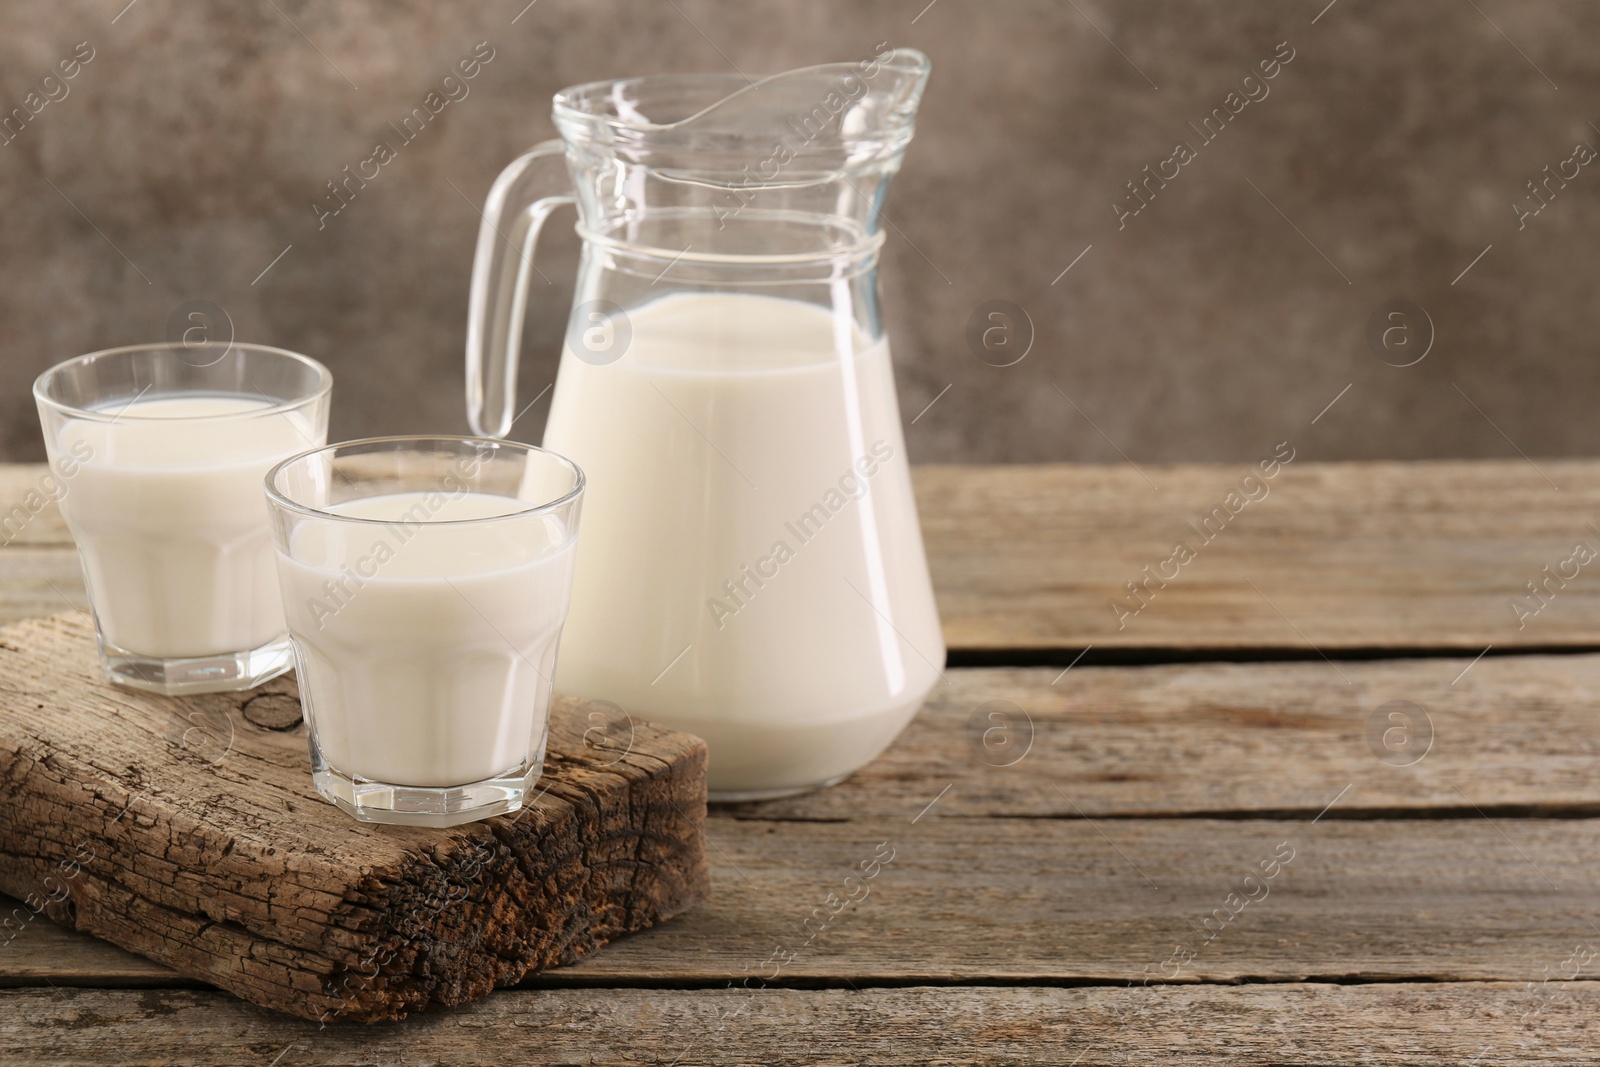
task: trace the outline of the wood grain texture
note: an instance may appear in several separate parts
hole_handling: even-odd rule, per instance
[[[1566,959],[1579,942],[1600,950],[1600,933],[1591,922],[1594,885],[1600,881],[1600,826],[1589,820],[1257,820],[923,819],[913,825],[907,817],[882,824],[709,822],[714,898],[666,927],[629,939],[551,980],[723,982],[762,972],[776,952],[796,954],[781,968],[784,978],[828,981],[1139,981],[1146,975],[1200,982],[1332,980],[1534,980]],[[894,850],[894,860],[860,891],[848,879],[882,841]],[[1294,858],[1264,880],[1262,864],[1291,849]],[[1260,897],[1241,907],[1231,895]]]
[[[742,964],[741,923],[764,929],[789,917],[782,909],[805,895],[807,870],[826,874],[828,841],[800,820],[832,820],[841,841],[856,833],[862,856],[873,842],[948,821],[950,836],[1017,844],[971,861],[991,872],[997,907],[1007,880],[1035,878],[1039,861],[1025,850],[1029,839],[1101,841],[1094,828],[1115,840],[1138,829],[1134,817],[1180,816],[1160,839],[1185,852],[1205,833],[1239,833],[1253,826],[1301,827],[1338,797],[1317,828],[1335,824],[1372,842],[1365,877],[1379,878],[1379,862],[1407,863],[1405,840],[1476,829],[1475,848],[1494,848],[1499,837],[1481,814],[1592,814],[1597,810],[1593,768],[1600,762],[1600,719],[1591,712],[1600,656],[1484,657],[1462,676],[1471,659],[1343,663],[1350,686],[1327,663],[1174,665],[1142,668],[957,669],[890,752],[840,786],[807,796],[753,805],[718,806],[707,824],[713,864],[725,897],[746,898],[759,871],[774,895],[770,915],[753,903],[725,915],[728,932],[696,924],[695,952],[711,950],[729,971]],[[34,923],[0,951],[0,981],[155,981],[165,970],[132,962],[83,938],[66,944],[46,923]],[[1401,767],[1383,760],[1412,757],[1369,736],[1372,718],[1396,697],[1422,705],[1432,745],[1416,764]],[[991,702],[998,699],[1024,712],[1004,725],[1011,748],[997,746]],[[662,962],[649,954],[616,973],[631,980],[648,978]],[[1503,822],[1509,834],[1526,825],[1578,833],[1588,822]],[[1426,876],[1450,879],[1458,872],[1446,856]],[[1389,909],[1394,902],[1361,894],[1364,908]],[[779,867],[761,853],[768,848],[789,851]],[[952,879],[947,890],[959,900],[965,891]],[[999,829],[1005,817],[1021,817],[1012,830]],[[1394,877],[1414,877],[1417,872],[1398,866]],[[1344,820],[1380,819],[1365,827]],[[1038,920],[1048,939],[1048,913]]]
[[[56,502],[57,494],[63,490],[63,481],[51,477],[52,471],[44,464],[0,464],[0,546],[47,545],[71,545],[71,538]],[[65,491],[70,491],[70,480],[64,483]]]
[[[1215,983],[1254,981],[1536,980],[1559,967],[1580,943],[1600,952],[1600,932],[1592,925],[1593,887],[1600,879],[1600,826],[1593,820],[1400,819],[1396,820],[920,819],[880,823],[707,821],[713,895],[668,923],[620,940],[587,960],[537,977],[548,986],[721,985],[753,975],[814,984],[942,982],[980,983],[1169,981]],[[89,983],[94,975],[65,971],[95,961],[28,938],[30,925],[0,952],[0,973],[19,975],[10,981]],[[886,854],[875,872],[861,865]]]
[[[464,1063],[513,1057],[529,1062],[928,1062],[1524,1064],[1594,1062],[1600,982],[1539,982],[1600,957],[1592,900],[1600,864],[1600,788],[1592,784],[1600,733],[1593,711],[1600,655],[1504,655],[1515,650],[1600,648],[1600,564],[1585,567],[1519,628],[1510,601],[1582,541],[1600,547],[1584,505],[1600,491],[1600,463],[1468,463],[1315,465],[1298,456],[1120,630],[1108,603],[1240,482],[1246,467],[917,468],[918,502],[949,645],[956,654],[1052,658],[1056,668],[957,669],[891,751],[842,786],[808,797],[715,809],[705,828],[715,896],[675,920],[484,1000],[389,1027],[319,1029],[206,990],[171,988],[174,972],[36,919],[0,949],[0,1007],[0,1046],[37,1063]],[[0,555],[0,618],[54,611],[83,592],[59,520],[42,511]],[[1305,662],[1092,668],[1098,655],[1301,656]],[[1383,734],[1391,701],[1419,705],[1432,741],[1421,760]],[[1351,662],[1344,653],[1457,650],[1448,658]],[[1261,866],[1286,845],[1295,857],[1264,883]],[[783,988],[728,989],[756,974]],[[37,476],[13,467],[0,492]],[[1095,651],[1063,676],[1060,669],[1089,644]]]
[[[43,913],[35,915],[21,900],[0,894],[0,925],[9,920],[0,933],[0,988],[34,986],[86,985],[112,987],[178,986],[188,981],[169,968],[93,936],[55,924]]]
[[[1267,483],[1267,496],[1242,507],[1207,544],[1186,529],[1223,502],[1253,468],[1194,465],[1158,467],[1086,466],[921,467],[915,470],[920,513],[949,648],[954,650],[1215,649],[1459,649],[1476,653],[1491,643],[1501,647],[1600,646],[1600,561],[1586,567],[1520,630],[1510,604],[1544,568],[1566,559],[1579,539],[1600,552],[1600,517],[1592,506],[1600,491],[1600,463],[1539,460],[1557,490],[1525,461],[1310,464],[1303,455]],[[1183,537],[1196,547],[1196,556],[1121,629],[1109,603],[1129,599],[1124,582],[1141,581],[1146,563],[1156,570]]]
[[[10,625],[28,618],[49,616],[72,610],[88,610],[88,602],[76,549],[70,546],[28,545],[13,545],[0,549],[0,626]]]
[[[1301,456],[1265,483],[1267,495],[1231,516],[1208,544],[1186,529],[1223,503],[1253,468],[1192,465],[1134,468],[1127,466],[924,466],[913,468],[919,509],[948,647],[953,651],[1112,652],[1116,650],[1296,650],[1389,649],[1600,648],[1600,562],[1584,567],[1521,627],[1510,602],[1568,557],[1579,539],[1600,551],[1600,517],[1588,507],[1600,494],[1600,462],[1540,460],[1555,489],[1524,461],[1314,464]],[[59,512],[50,504],[22,525],[12,545],[29,553],[19,561],[0,551],[0,623],[63,609],[62,598],[81,599],[81,580]],[[1181,537],[1196,545],[1196,557],[1120,627],[1111,601],[1131,604],[1124,582],[1144,580],[1143,566],[1158,569]],[[20,501],[44,473],[42,465],[0,465],[0,500]]]
[[[240,714],[254,700],[276,705],[294,697],[293,682],[283,678],[253,692],[170,699],[116,689],[100,681],[89,618],[77,614],[19,624],[0,633],[0,885],[25,903],[6,919],[8,933],[41,912],[259,1004],[311,1018],[394,1019],[431,1004],[459,1004],[539,969],[572,962],[616,938],[669,917],[693,903],[707,888],[703,835],[705,747],[699,739],[634,721],[629,744],[613,750],[586,745],[584,708],[570,704],[554,713],[541,794],[521,812],[446,831],[361,824],[315,796],[308,771],[303,728],[282,729],[281,716]]]
[[[795,798],[714,809],[738,817],[857,820],[914,814],[947,784],[951,787],[925,818],[1026,816],[1314,816],[1341,788],[1353,786],[1332,817],[1406,813],[1454,816],[1480,809],[1531,814],[1600,815],[1600,714],[1600,654],[1563,654],[1340,662],[1178,664],[1146,667],[951,669],[918,716],[883,756],[837,787]]]
[[[450,1013],[417,1017],[401,1027],[329,1028],[280,1019],[219,995],[192,991],[35,990],[0,993],[0,1045],[36,1067],[115,1063],[131,1067],[206,1067],[218,1063],[306,1067],[361,1067],[398,1062],[417,1067],[495,1063],[622,1065],[660,1064],[856,1064],[894,1065],[1054,1063],[1090,1067],[1152,1063],[1210,1065],[1344,1064],[1499,1067],[1593,1064],[1600,983],[1576,980],[1536,999],[1525,986],[1511,983],[1368,985],[1293,984],[1239,987],[1071,988],[927,988],[808,991],[762,989],[505,992]]]

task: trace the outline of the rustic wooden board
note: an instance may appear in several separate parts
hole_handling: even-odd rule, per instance
[[[721,985],[778,968],[783,980],[825,984],[1141,982],[1146,977],[1184,982],[1453,980],[1535,980],[1557,970],[1579,944],[1600,952],[1593,888],[1600,880],[1600,825],[1594,820],[1334,820],[1319,820],[925,819],[881,824],[713,819],[706,824],[714,895],[669,923],[621,940],[586,961],[539,976],[539,985]],[[89,982],[93,975],[62,973],[92,961],[85,955],[44,960],[30,950],[25,931],[9,946],[0,946],[0,972],[21,971],[32,954],[33,982]],[[1286,842],[1294,858],[1265,881],[1259,864],[1272,861]],[[866,878],[861,865],[892,850],[892,859]],[[1229,894],[1259,898],[1242,907]]]
[[[25,901],[26,908],[6,921],[26,927],[35,911],[262,1004],[313,1019],[393,1020],[430,1004],[459,1004],[539,969],[573,962],[619,936],[668,918],[694,902],[707,888],[703,835],[705,748],[699,739],[636,721],[603,744],[587,745],[585,708],[569,705],[554,715],[542,794],[522,812],[447,831],[360,824],[314,795],[292,681],[283,678],[250,693],[171,699],[115,689],[99,679],[89,618],[75,614],[20,624],[0,633],[0,886]]]
[[[115,1062],[130,1067],[206,1067],[218,1063],[306,1067],[366,1067],[371,1064],[475,1065],[487,1062],[617,1065],[870,1063],[880,1065],[1047,1063],[1093,1067],[1148,1063],[1210,1065],[1349,1064],[1496,1067],[1593,1064],[1600,983],[1576,980],[1538,993],[1516,983],[1340,985],[1300,984],[1237,987],[1085,988],[928,988],[837,990],[566,990],[505,992],[450,1013],[418,1017],[401,1027],[317,1029],[205,992],[49,990],[0,993],[0,1045],[36,1067]]]
[[[1205,465],[1152,467],[1059,465],[913,468],[920,513],[948,646],[955,652],[1064,652],[1067,660],[1091,644],[1090,660],[1122,650],[1292,650],[1305,656],[1350,649],[1454,649],[1475,654],[1484,648],[1600,647],[1600,562],[1584,568],[1520,629],[1510,600],[1569,556],[1578,539],[1600,551],[1600,520],[1586,509],[1600,492],[1600,463],[1580,460],[1539,460],[1553,487],[1524,461],[1313,464],[1302,455],[1268,483],[1268,496],[1246,506],[1121,629],[1109,603],[1171,554],[1175,540],[1223,501],[1250,469]],[[0,623],[63,610],[62,596],[82,602],[81,577],[60,517],[52,504],[23,524],[11,547],[28,553],[22,561],[0,551]],[[0,465],[0,502],[22,500],[44,472],[43,466]]]

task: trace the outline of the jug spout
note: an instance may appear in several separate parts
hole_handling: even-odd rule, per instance
[[[855,63],[835,63],[802,68],[764,78],[734,93],[687,122],[727,130],[743,125],[764,126],[774,108],[784,113],[779,142],[796,154],[812,151],[855,150],[850,159],[871,159],[883,152],[895,153],[902,150],[911,137],[916,112],[932,65],[926,55],[914,49],[896,49],[883,42],[871,58]]]
[[[741,74],[654,76],[589,83],[561,91],[553,100],[554,118],[563,135],[576,142],[720,152],[750,138],[761,146],[775,140],[799,157],[847,148],[899,150],[910,139],[914,117],[932,65],[926,55],[915,49],[890,47],[885,41],[868,60],[813,65],[752,80]]]

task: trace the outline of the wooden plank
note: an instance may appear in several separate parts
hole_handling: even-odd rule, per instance
[[[1394,820],[920,819],[912,814],[896,821],[850,823],[708,820],[713,896],[670,922],[621,940],[587,961],[541,976],[547,986],[721,985],[778,968],[784,980],[826,983],[1062,983],[1452,980],[1538,980],[1559,970],[1578,945],[1600,953],[1600,933],[1592,923],[1593,887],[1600,879],[1600,824],[1593,820]],[[65,973],[68,962],[41,960],[29,924],[0,954],[0,974],[17,974],[7,981],[93,982],[95,975]]]
[[[1472,815],[1473,807],[1524,814],[1600,815],[1600,715],[1595,712],[1600,656],[1590,654],[1465,657],[1330,663],[1182,664],[1134,668],[952,669],[902,737],[879,759],[832,789],[764,804],[721,807],[721,813],[770,819],[857,819],[909,817],[950,786],[926,817],[1246,815],[1313,816],[1347,785],[1337,817],[1394,813]]]
[[[573,962],[614,939],[674,915],[706,892],[704,741],[640,721],[629,723],[624,747],[590,745],[588,706],[565,700],[552,710],[548,753],[539,793],[520,812],[446,830],[362,824],[321,800],[312,788],[293,680],[283,677],[251,691],[174,699],[116,689],[100,679],[89,617],[75,613],[0,630],[0,887],[25,901],[0,926],[8,934],[40,912],[255,1002],[310,1018],[396,1019],[433,1004],[456,1005],[545,968]]]
[[[1212,465],[1149,467],[1060,465],[914,468],[918,502],[948,646],[955,652],[1071,653],[1093,646],[1090,659],[1121,650],[1295,650],[1446,649],[1600,647],[1600,563],[1579,567],[1572,581],[1550,580],[1550,602],[1520,624],[1511,602],[1569,558],[1579,539],[1600,552],[1587,502],[1600,492],[1600,463],[1583,460],[1539,461],[1559,492],[1523,461],[1313,464],[1300,457],[1264,484],[1267,495],[1245,506],[1204,543],[1185,524],[1199,525],[1253,467]],[[48,578],[70,599],[81,598],[81,582],[58,515],[51,504],[25,524],[12,547],[32,546],[33,555],[22,565],[0,551],[0,622],[61,610],[61,598],[41,579]],[[1145,564],[1158,571],[1185,537],[1197,551],[1135,616],[1119,619],[1110,605],[1138,606],[1123,583],[1144,580]],[[0,465],[0,500],[20,500],[44,472],[43,466]]]
[[[750,895],[744,873],[772,881],[775,902],[788,902],[805,892],[805,870],[827,871],[828,861],[803,850],[824,845],[787,820],[837,820],[840,834],[860,833],[863,851],[885,829],[916,821],[917,830],[948,820],[953,838],[1001,833],[997,816],[1025,816],[1019,832],[1087,834],[1086,823],[1055,823],[1085,815],[1118,841],[1131,817],[1216,815],[1282,818],[1283,828],[1301,827],[1339,797],[1318,828],[1352,817],[1462,816],[1482,834],[1494,829],[1479,814],[1594,814],[1593,767],[1600,761],[1600,719],[1591,712],[1593,678],[1600,677],[1600,656],[1486,657],[1473,664],[1469,658],[1343,664],[1345,677],[1324,663],[1170,665],[1150,668],[1076,668],[1062,676],[1054,669],[958,669],[890,751],[853,779],[828,791],[760,805],[726,806],[707,824],[717,882],[725,894]],[[30,923],[0,952],[0,981],[160,981],[164,968],[136,964],[83,938],[64,942],[47,923]],[[1383,731],[1394,725],[1383,708],[1396,698],[1422,705],[1434,742],[1418,762],[1368,729],[1376,714]],[[741,948],[738,924],[776,921],[752,909],[727,916],[734,930],[717,951],[730,971]],[[1388,853],[1395,825],[1385,820],[1349,832],[1371,834],[1374,859],[1404,863],[1406,850]],[[1173,847],[1186,853],[1195,846],[1192,828],[1267,825],[1185,820],[1171,822]],[[1006,736],[995,737],[994,700],[1011,701],[1026,717],[1005,723]],[[1580,828],[1588,824],[1524,820],[1504,821],[1506,833],[1518,835],[1524,826]],[[1011,873],[1028,878],[1036,863],[1024,855],[1017,870],[994,870],[997,896]],[[760,848],[798,849],[791,869],[762,856]],[[643,958],[618,974],[631,980],[649,977],[656,962]],[[1459,833],[1461,823],[1406,822],[1424,833]],[[782,843],[758,846],[756,851],[729,864],[748,837]],[[1438,861],[1449,877],[1461,873],[1449,858]],[[1009,855],[973,859],[985,868]],[[1413,743],[1422,744],[1426,730],[1414,727]],[[1382,910],[1393,902],[1376,898],[1368,906]],[[746,832],[734,820],[754,820]]]
[[[920,512],[948,644],[952,650],[1009,650],[1222,649],[1457,649],[1475,653],[1491,643],[1499,647],[1600,647],[1600,560],[1585,566],[1521,629],[1510,600],[1569,557],[1578,540],[1600,553],[1593,501],[1600,492],[1600,462],[1539,460],[1557,490],[1524,461],[1311,464],[1302,456],[1264,484],[1267,495],[1228,518],[1208,544],[1186,527],[1222,504],[1252,469],[1249,465],[1117,466],[922,467],[915,470]],[[1157,572],[1182,538],[1196,550],[1193,561],[1166,568],[1175,577],[1120,627],[1111,602],[1137,606],[1123,583],[1143,580],[1145,564]]]
[[[450,1013],[418,1017],[402,1027],[328,1027],[284,1019],[210,993],[187,991],[32,990],[0,994],[0,1045],[35,1067],[143,1064],[202,1067],[217,1063],[336,1067],[398,1062],[418,1066],[488,1062],[615,1064],[765,1064],[870,1063],[878,1065],[1053,1063],[1091,1067],[1153,1062],[1204,1065],[1346,1064],[1483,1066],[1593,1064],[1600,983],[1575,980],[1540,996],[1511,983],[1365,985],[1291,984],[1243,987],[1067,988],[914,988],[843,990],[562,990],[505,992]]]
[[[0,464],[0,547],[31,545],[71,545],[71,538],[56,502],[56,494],[61,491],[64,483],[51,477],[51,473],[45,464]],[[70,491],[70,481],[64,487]]]
[[[1147,975],[1208,982],[1331,980],[1533,980],[1558,966],[1580,942],[1600,950],[1600,933],[1588,919],[1600,870],[1600,826],[1589,820],[1387,820],[1379,821],[942,819],[912,823],[909,816],[893,824],[711,822],[714,897],[668,925],[636,937],[569,971],[571,980],[720,982],[758,972],[776,950],[798,953],[782,972],[793,978],[883,981],[1138,981]],[[886,842],[895,855],[863,889],[846,880]],[[1294,858],[1266,879],[1261,866],[1292,850]],[[1230,894],[1262,898],[1241,907]],[[834,914],[852,892],[863,899]]]
[[[185,985],[185,980],[176,971],[92,936],[59,926],[42,914],[36,914],[20,900],[0,894],[0,924],[9,923],[0,929],[0,988],[22,986],[78,985],[151,987]]]
[[[71,610],[87,610],[88,603],[76,549],[69,546],[14,545],[0,550],[0,626],[10,625],[28,618],[48,616]]]
[[[949,785],[927,818],[982,816],[1312,816],[1346,785],[1352,787],[1333,817],[1399,813],[1457,815],[1476,807],[1499,814],[1600,815],[1593,769],[1600,764],[1600,721],[1593,694],[1600,671],[1600,654],[1399,660],[1342,663],[1180,664],[1138,668],[964,668],[951,670],[914,721],[885,754],[838,787],[762,804],[716,806],[713,813],[735,817],[879,821],[914,814]]]

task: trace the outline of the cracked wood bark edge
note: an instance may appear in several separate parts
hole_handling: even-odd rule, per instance
[[[581,959],[617,936],[649,926],[682,911],[710,889],[704,842],[706,747],[700,739],[631,719],[597,705],[556,698],[541,794],[521,812],[445,831],[358,823],[315,795],[302,728],[284,715],[284,703],[297,699],[293,681],[283,677],[253,692],[173,699],[117,689],[101,681],[89,616],[75,613],[25,622],[0,631],[0,889],[24,900],[24,915],[0,918],[0,944],[36,911],[266,1007],[317,1020],[390,1021],[432,1004],[458,1005],[537,971]]]

